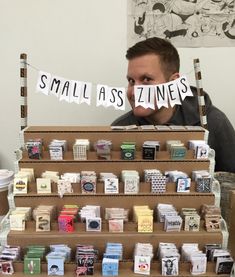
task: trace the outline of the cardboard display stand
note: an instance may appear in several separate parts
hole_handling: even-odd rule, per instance
[[[8,200],[8,190],[9,184],[10,184],[14,177],[14,173],[13,171],[9,171],[5,169],[0,169],[0,216],[2,216],[6,215],[9,209]]]
[[[229,235],[229,239],[228,248],[231,249],[233,255],[235,258],[235,190],[231,190],[233,191],[230,191],[230,209],[229,207],[230,212],[229,213],[230,217],[229,221],[230,221]]]
[[[210,170],[210,163],[209,159],[198,160],[193,157],[193,153],[188,150],[184,160],[172,160],[166,150],[166,140],[180,139],[186,146],[189,139],[203,140],[205,136],[205,130],[163,130],[143,130],[139,129],[119,131],[113,130],[109,127],[79,127],[71,126],[63,127],[49,126],[45,127],[28,127],[23,131],[25,143],[28,139],[43,138],[44,151],[40,160],[29,159],[26,152],[19,162],[19,168],[34,168],[35,178],[40,177],[43,171],[48,170],[58,171],[60,175],[66,172],[80,172],[84,170],[94,170],[98,176],[100,172],[111,172],[120,176],[121,171],[125,169],[133,169],[138,171],[143,181],[143,169],[158,169],[164,172],[168,170],[180,170],[190,175],[193,170]],[[56,221],[52,222],[52,230],[48,232],[36,232],[35,222],[31,221],[26,224],[25,232],[11,231],[8,235],[8,244],[17,245],[24,247],[28,244],[39,244],[44,245],[66,243],[74,249],[77,244],[93,244],[95,248],[99,250],[99,258],[101,258],[107,242],[121,242],[124,248],[124,262],[121,263],[120,276],[135,276],[132,269],[133,263],[125,262],[133,259],[133,250],[136,242],[148,242],[153,244],[155,254],[160,242],[173,242],[179,247],[186,242],[198,242],[201,249],[206,243],[222,243],[223,238],[221,232],[213,233],[205,232],[202,220],[200,232],[190,232],[184,231],[171,233],[163,230],[162,224],[154,223],[154,233],[138,233],[135,222],[129,222],[125,224],[123,233],[109,233],[107,224],[104,220],[101,232],[86,232],[84,223],[75,223],[75,233],[59,233]],[[158,203],[171,203],[179,210],[184,207],[193,207],[199,211],[202,204],[214,204],[215,198],[213,193],[199,193],[195,191],[195,186],[193,182],[189,193],[177,193],[173,182],[168,185],[166,193],[158,194],[151,193],[149,185],[142,182],[140,192],[134,195],[123,194],[123,184],[120,184],[120,192],[116,195],[105,195],[101,182],[97,184],[97,194],[82,194],[78,184],[73,184],[74,193],[65,195],[61,198],[57,195],[56,186],[52,187],[52,193],[40,195],[36,193],[36,184],[29,184],[29,192],[25,194],[19,194],[14,196],[16,206],[29,206],[34,208],[40,204],[46,204],[55,205],[59,211],[64,204],[76,204],[80,207],[89,204],[102,206],[102,215],[105,207],[116,207],[132,209],[133,205],[148,205],[153,210]],[[91,146],[99,139],[111,140],[113,145],[111,156],[111,160],[98,160],[92,146],[87,160],[77,161],[73,159],[72,150],[73,143],[78,139],[89,139]],[[52,139],[63,139],[68,141],[68,150],[62,161],[56,161],[50,160],[47,147]],[[144,140],[160,140],[160,150],[155,160],[143,160],[141,156],[141,148]],[[120,146],[123,141],[136,141],[136,159],[129,161],[120,160]],[[155,268],[150,276],[160,276],[159,263],[155,262]],[[181,265],[181,275],[189,274],[189,264]],[[214,264],[207,266],[211,276],[215,275],[214,270]],[[95,276],[101,276],[99,269]]]
[[[8,186],[7,186],[3,188],[0,188],[0,204],[1,202],[0,209],[0,216],[2,216],[6,215],[9,209],[8,200],[7,198],[8,194]]]

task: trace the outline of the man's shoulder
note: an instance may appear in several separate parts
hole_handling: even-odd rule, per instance
[[[207,115],[208,123],[213,126],[216,131],[220,131],[219,130],[218,128],[227,126],[229,121],[229,120],[225,113],[218,108],[213,105],[211,105],[209,109],[207,111]]]

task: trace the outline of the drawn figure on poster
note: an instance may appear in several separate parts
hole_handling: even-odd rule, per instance
[[[180,46],[191,46],[194,42],[203,47],[202,43],[215,44],[219,41],[221,45],[227,45],[226,42],[235,43],[235,0],[141,0],[129,0],[130,4],[129,19],[129,30],[130,44],[149,37],[156,36],[163,38],[172,39]]]
[[[163,3],[155,3],[152,8],[152,17],[153,23],[152,34],[156,36],[160,36],[161,37],[165,35],[166,38],[170,38],[173,36],[182,35],[186,35],[187,30],[183,28],[182,23],[183,22],[181,18],[177,14],[171,13],[166,13],[166,8]]]
[[[146,14],[148,10],[148,0],[134,0],[135,3],[134,8],[134,32],[141,37],[148,37],[147,34],[146,18]]]
[[[184,0],[174,0],[176,1],[172,1],[171,12],[180,16],[184,23],[185,23],[186,20],[196,12],[196,8],[197,0],[188,1]]]

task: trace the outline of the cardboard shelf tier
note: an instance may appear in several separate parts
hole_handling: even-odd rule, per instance
[[[203,204],[214,205],[214,195],[206,193],[196,194],[192,193],[188,194],[184,194],[182,193],[178,194],[174,194],[139,194],[135,195],[119,194],[118,195],[98,194],[93,195],[87,194],[66,194],[62,199],[57,195],[50,194],[46,195],[31,194],[23,195],[16,195],[14,198],[16,207],[25,206],[29,206],[33,208],[37,206],[42,204],[47,205],[55,205],[59,209],[65,204],[75,204],[79,206],[79,207],[87,205],[99,205],[103,208],[108,207],[118,207],[131,209],[135,205],[144,205],[148,204],[152,210],[158,203],[164,203],[169,204],[171,203],[179,210],[185,207],[195,208],[199,210]]]
[[[151,194],[152,196],[170,194],[174,194],[179,195],[184,194],[192,194],[197,195],[212,194],[210,193],[200,193],[196,191],[196,183],[193,181],[191,181],[190,190],[189,192],[181,193],[177,193],[176,188],[177,187],[176,182],[167,182],[166,187],[166,192],[164,193],[151,193],[151,184],[146,182],[140,182],[139,185],[139,194],[138,192],[137,195],[144,194]],[[17,194],[17,196],[27,197],[28,196],[35,196],[36,193],[38,196],[42,196],[46,193],[37,194],[37,192],[36,183],[33,182],[28,184],[28,193],[26,194]],[[94,196],[98,194],[104,194],[104,187],[104,182],[97,182],[96,185],[96,193],[90,194]],[[81,184],[79,183],[72,183],[73,193],[77,195],[82,193],[81,188]],[[52,183],[51,186],[51,191],[52,192],[47,194],[48,195],[58,196],[58,192],[57,185],[56,183]],[[124,194],[124,184],[123,182],[119,182],[119,193],[114,195],[127,195],[129,194]],[[111,194],[105,194],[106,195],[113,195]]]
[[[23,152],[23,161],[38,162],[49,162],[47,161],[54,162],[68,161],[85,162],[91,161],[100,162],[106,162],[108,161],[103,159],[98,159],[96,152],[93,150],[87,152],[87,160],[75,160],[73,154],[72,150],[65,151],[64,153],[63,160],[51,160],[49,155],[49,151],[44,150],[43,152],[42,150],[42,157],[40,160],[34,159],[29,159],[26,151]],[[166,161],[164,160],[172,161],[169,151],[157,151],[155,160],[143,160],[142,157],[142,151],[140,150],[136,150],[135,153],[135,159],[133,160],[122,160],[121,157],[121,153],[120,149],[115,151],[111,151],[111,159],[107,162],[111,162],[113,161],[118,162],[122,161],[129,162],[157,162],[162,160]],[[193,150],[187,150],[184,160],[192,160],[197,161],[193,154]]]
[[[119,150],[120,144],[124,141],[135,141],[137,146],[137,147],[141,147],[142,143],[146,140],[156,140],[160,141],[160,144],[164,149],[166,140],[180,139],[183,143],[187,143],[189,139],[201,140],[205,139],[205,131],[202,127],[201,130],[158,130],[141,130],[139,126],[138,129],[130,130],[113,130],[108,126],[41,126],[29,126],[24,132],[24,140],[26,141],[29,139],[42,138],[45,146],[47,146],[51,140],[56,139],[66,139],[68,142],[68,146],[71,150],[75,139],[83,139],[87,138],[90,140],[91,144],[95,143],[98,139],[104,139],[111,140],[113,145],[113,150]]]
[[[57,225],[52,226],[52,231],[48,232],[36,232],[35,226],[27,226],[25,231],[9,231],[7,242],[11,245],[19,245],[23,247],[27,245],[33,245],[38,244],[47,246],[51,244],[66,243],[75,250],[76,244],[92,244],[95,248],[99,250],[100,256],[105,250],[106,242],[118,242],[123,244],[124,252],[124,258],[128,259],[132,258],[135,244],[138,242],[146,243],[150,243],[153,245],[155,253],[160,242],[175,243],[177,247],[181,247],[183,243],[198,243],[200,248],[203,249],[205,243],[222,243],[223,238],[221,232],[207,232],[203,230],[196,232],[183,231],[177,232],[168,232],[164,231],[162,225],[156,224],[154,226],[155,231],[151,233],[139,233],[134,230],[135,224],[130,225],[127,227],[124,226],[124,230],[129,227],[129,232],[128,230],[121,233],[116,233],[108,232],[106,227],[104,231],[98,232],[86,232],[83,224],[76,223],[75,226],[76,231],[69,233],[61,232],[55,229]]]
[[[193,170],[209,170],[210,162],[207,160],[184,160],[174,161],[170,160],[153,161],[102,161],[99,162],[95,161],[60,161],[26,160],[19,161],[19,168],[27,168],[29,167],[34,168],[34,172],[36,177],[40,177],[42,173],[46,170],[58,171],[60,175],[66,172],[80,172],[84,170],[93,170],[98,174],[101,172],[111,172],[119,176],[122,170],[137,170],[140,174],[142,178],[144,168],[145,169],[151,169],[155,168],[160,170],[164,172],[168,170],[178,170],[183,171],[190,176]]]
[[[235,257],[235,224],[234,216],[235,212],[235,191],[233,190],[231,191],[230,192],[229,202],[230,204],[229,210],[230,220],[230,226],[229,233],[230,231],[229,244],[229,249],[231,249],[234,257]]]
[[[133,272],[133,262],[129,261],[125,261],[123,262],[119,262],[119,275],[117,276],[126,277],[131,277],[142,276]],[[190,263],[186,262],[180,262],[179,265],[179,274],[178,276],[186,277],[190,277],[192,276],[190,272]],[[159,262],[157,261],[153,261],[151,265],[151,266],[150,277],[162,277],[161,272],[161,266]],[[62,276],[68,277],[75,276],[76,267],[75,263],[65,263],[65,274]],[[214,277],[219,276],[215,274],[215,263],[209,262],[207,264],[207,273],[199,276],[209,276]],[[14,265],[15,270],[17,273],[17,277],[25,277],[25,274],[23,272],[23,266],[24,268],[23,262],[15,262]],[[102,277],[101,267],[101,263],[99,262],[94,264],[94,277]],[[38,277],[44,277],[48,276],[47,271],[47,264],[42,262],[41,269],[42,273],[37,275],[33,275],[33,276]],[[229,275],[218,275],[222,277]]]

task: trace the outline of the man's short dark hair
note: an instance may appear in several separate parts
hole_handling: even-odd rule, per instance
[[[173,74],[179,72],[180,64],[180,60],[179,55],[177,50],[168,40],[156,37],[152,37],[142,41],[138,42],[127,50],[126,57],[128,60],[148,54],[155,54],[159,56],[160,57],[160,61],[165,77],[168,77]]]

